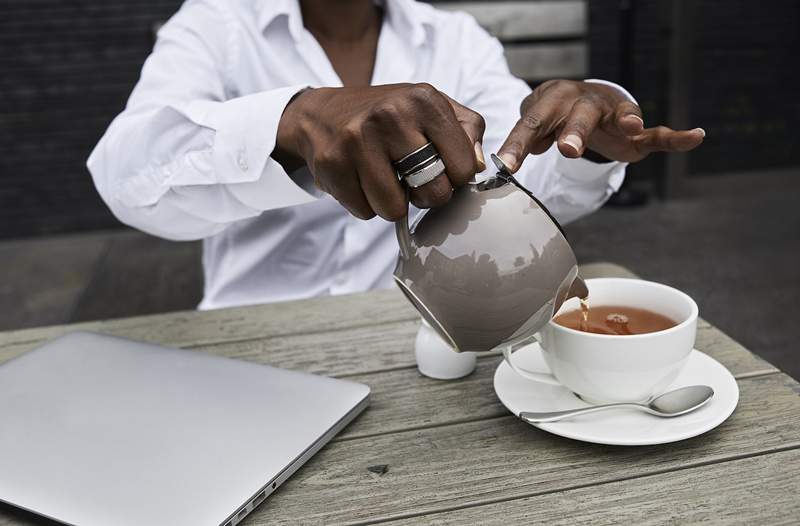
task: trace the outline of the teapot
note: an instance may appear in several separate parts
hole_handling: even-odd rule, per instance
[[[407,216],[394,224],[400,250],[394,274],[395,282],[424,319],[455,352],[487,351],[499,348],[513,348],[531,341],[536,333],[551,319],[566,299],[573,297],[585,298],[589,292],[579,275],[576,258],[559,224],[542,204],[510,174],[500,159],[492,155],[499,172],[485,181],[469,183],[455,190],[448,204],[440,208],[424,210],[410,226]]]

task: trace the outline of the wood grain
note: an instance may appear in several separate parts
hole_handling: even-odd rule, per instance
[[[556,437],[532,427],[511,416],[419,430],[399,432],[331,443],[298,472],[252,516],[248,524],[303,523],[308,524],[355,523],[384,520],[570,489],[670,470],[674,479],[679,480],[683,470],[749,455],[800,447],[800,385],[785,374],[770,375],[742,380],[740,405],[732,417],[714,431],[683,442],[649,447],[619,447],[588,444]],[[378,476],[366,468],[376,464],[388,464],[388,472]]]
[[[591,524],[596,526],[625,524],[648,525],[711,523],[721,525],[796,524],[800,510],[800,480],[795,471],[786,467],[800,465],[800,450],[795,449],[676,472],[670,472],[629,480],[457,510],[450,512],[422,516],[390,523],[394,525],[423,524],[427,525],[472,524],[505,526],[509,524],[537,524],[560,525]]]
[[[360,418],[340,434],[338,438],[351,438],[399,431],[500,417],[508,414],[495,395],[493,384],[494,372],[503,359],[499,355],[480,358],[476,369],[473,373],[457,381],[443,381],[431,379],[420,374],[414,365],[400,369],[356,375],[348,375],[348,379],[366,384],[371,387],[371,407]],[[743,371],[740,376],[744,378],[754,377],[749,372],[753,366],[761,375],[760,361],[738,360],[743,357],[739,352],[724,356],[728,369]],[[406,353],[413,361],[413,355],[410,350]]]
[[[193,346],[270,337],[373,326],[380,323],[418,319],[416,312],[398,290],[390,289],[368,293],[316,298],[298,301],[206,311],[187,311],[111,320],[90,322],[0,333],[0,353],[6,356],[7,349],[29,349],[43,341],[71,331],[86,330],[179,347]]]
[[[200,312],[179,312],[159,315],[49,327],[0,333],[0,363],[26,352],[48,339],[73,330],[89,330],[171,346],[196,348],[214,354],[334,376],[359,374],[414,366],[413,345],[419,317],[399,291],[391,289],[363,294],[318,298],[294,302]],[[698,325],[697,347],[717,359],[737,375],[770,373],[777,370],[702,320]],[[634,277],[632,273],[615,264],[596,263],[582,266],[581,274],[588,278],[601,276]]]
[[[253,514],[247,523],[355,523],[408,518],[421,523],[447,515],[422,516],[454,509],[466,514],[500,501],[520,502],[538,496],[554,499],[584,486],[624,484],[624,479],[661,476],[679,487],[684,476],[718,463],[800,446],[800,385],[742,347],[706,322],[699,323],[697,347],[718,359],[741,379],[741,401],[736,413],[717,430],[688,441],[657,447],[623,448],[585,444],[556,437],[519,422],[500,405],[492,388],[492,374],[500,358],[490,353],[481,357],[475,373],[457,382],[441,382],[420,376],[414,365],[413,340],[419,323],[417,314],[397,290],[206,312],[190,312],[0,333],[0,361],[9,359],[56,335],[78,328],[184,347],[213,354],[337,376],[346,376],[372,386],[372,406]],[[0,525],[37,523],[29,515],[0,504]],[[617,265],[597,264],[582,267],[584,277],[604,275],[633,277]],[[388,472],[380,476],[365,469],[373,464],[388,464]]]
[[[207,345],[226,342],[364,327],[395,321],[417,320],[420,316],[397,289],[393,288],[367,293],[322,297],[303,300],[206,311],[184,311],[145,316],[0,332],[0,359],[7,359],[33,347],[37,344],[70,331],[87,330],[180,347]],[[587,277],[611,276],[620,277],[635,277],[631,272],[618,265],[607,263],[594,263],[581,267],[581,274]]]

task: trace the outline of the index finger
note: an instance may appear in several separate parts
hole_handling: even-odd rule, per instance
[[[552,135],[554,128],[555,113],[557,105],[546,101],[546,99],[540,99],[526,109],[511,131],[498,152],[498,156],[502,159],[512,173],[517,171],[526,157],[536,149],[540,142],[545,141],[548,136]]]
[[[705,135],[705,131],[701,128],[677,131],[664,126],[658,126],[658,127],[645,129],[642,134],[632,138],[634,146],[640,153],[647,154],[658,151],[669,152],[683,152],[691,150],[698,146],[703,142]]]

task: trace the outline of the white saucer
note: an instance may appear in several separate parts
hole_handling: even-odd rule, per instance
[[[551,423],[531,424],[545,431],[564,437],[587,442],[614,445],[648,445],[668,443],[687,439],[704,433],[718,426],[732,414],[738,402],[739,392],[736,381],[729,371],[717,361],[697,350],[693,350],[684,369],[667,390],[685,386],[701,384],[711,386],[716,394],[711,401],[696,411],[674,418],[661,418],[636,410],[622,409],[577,416],[571,419]],[[500,401],[517,417],[522,411],[556,411],[589,406],[566,388],[540,383],[520,377],[503,361],[497,368],[494,378],[494,388]],[[535,343],[513,353],[514,364],[532,371],[548,371],[539,344]]]

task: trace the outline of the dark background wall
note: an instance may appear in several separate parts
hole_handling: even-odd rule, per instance
[[[689,91],[690,121],[709,132],[703,147],[689,155],[689,173],[695,176],[797,166],[800,137],[795,125],[800,117],[800,98],[797,94],[800,83],[800,2],[789,0],[771,0],[760,2],[745,0],[698,0],[690,2],[692,35]],[[667,57],[667,46],[670,35],[669,0],[631,0],[615,1],[589,0],[590,70],[596,76],[625,83],[634,93],[647,116],[666,122],[667,95],[665,87],[670,74]],[[627,4],[632,7],[632,47],[628,54],[621,39],[623,16],[619,8]],[[639,167],[641,173],[661,170],[660,158],[655,158]],[[631,71],[627,80],[622,63],[630,60]]]
[[[6,0],[0,4],[0,237],[20,237],[118,226],[95,192],[83,162],[113,116],[120,111],[152,45],[153,25],[168,18],[180,4],[179,0]],[[757,2],[749,0],[699,0],[693,3],[694,49],[691,71],[691,121],[709,132],[704,147],[690,156],[690,173],[705,174],[797,165],[798,136],[791,127],[800,121],[800,99],[797,95],[800,3],[788,0]],[[669,30],[663,0],[634,1],[631,56],[632,72],[627,81],[652,121],[665,119],[665,83],[669,72],[664,54]],[[622,81],[625,53],[621,53],[619,1],[589,0],[590,71],[593,76]],[[663,162],[655,157],[636,169],[656,178]]]

